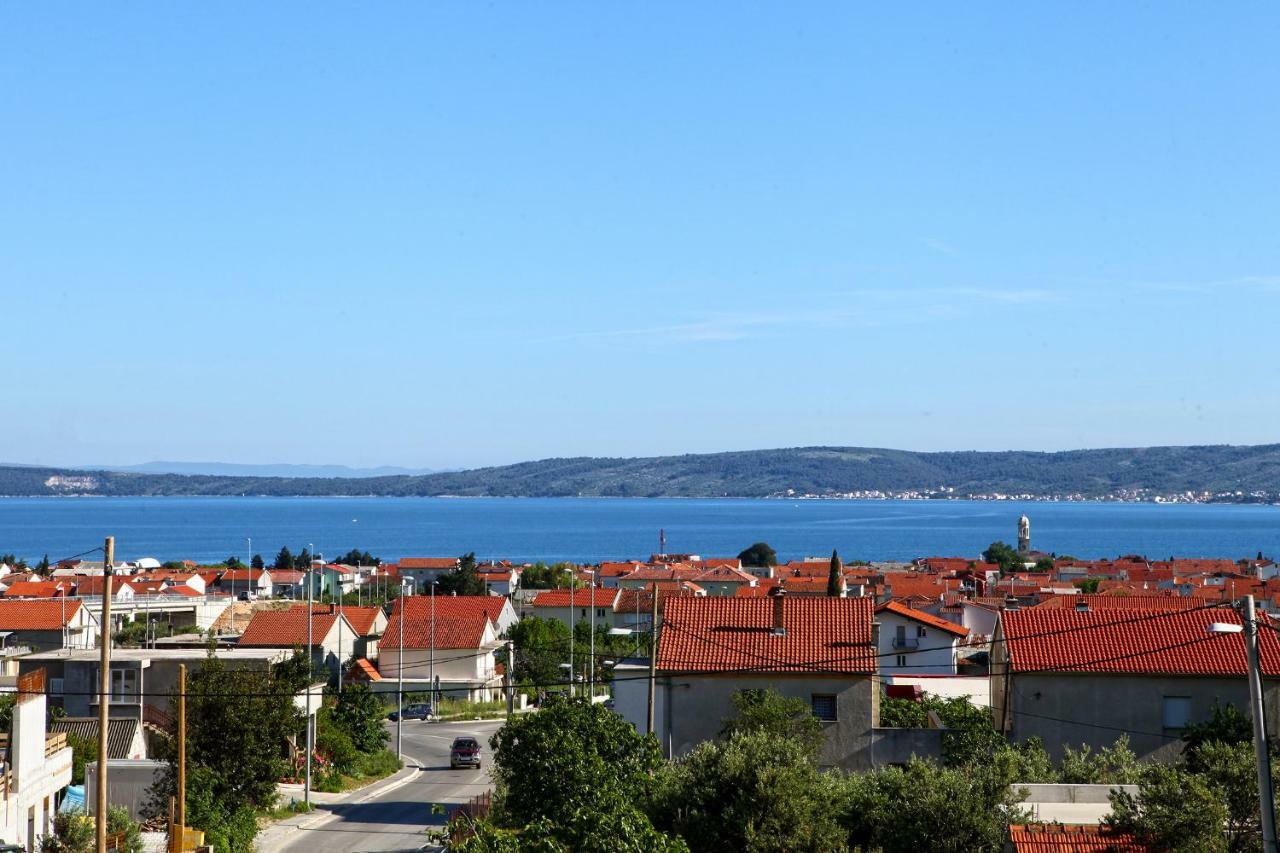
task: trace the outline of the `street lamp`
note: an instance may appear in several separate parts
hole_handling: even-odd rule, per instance
[[[405,605],[404,594],[407,579],[401,578],[399,582],[400,586],[400,602],[399,651],[397,661],[398,687],[397,694],[398,700],[397,723],[397,754],[403,761],[403,752],[402,743],[404,710],[403,701],[404,682],[403,678],[404,660],[404,627],[407,616]]]
[[[1260,812],[1264,853],[1277,853],[1274,794],[1272,782],[1262,689],[1262,675],[1258,641],[1258,623],[1255,612],[1253,595],[1247,595],[1233,606],[1242,611],[1242,624],[1215,622],[1206,627],[1208,632],[1214,634],[1228,634],[1243,633],[1246,650],[1250,708],[1253,726],[1253,736],[1259,788]]]

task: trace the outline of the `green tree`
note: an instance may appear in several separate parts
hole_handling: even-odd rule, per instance
[[[1174,766],[1153,763],[1147,768],[1137,797],[1121,789],[1111,792],[1112,811],[1107,820],[1108,824],[1134,834],[1152,849],[1174,853],[1226,853],[1228,848],[1223,830],[1230,818],[1222,794],[1205,777]]]
[[[944,761],[947,766],[958,766],[985,762],[997,751],[1008,747],[1007,740],[995,727],[990,710],[975,706],[964,697],[942,698],[927,694],[919,701],[883,698],[881,702],[881,724],[887,727],[926,728],[931,726],[930,714],[934,715],[942,727],[947,729],[942,738]]]
[[[1215,700],[1208,720],[1187,725],[1183,731],[1182,739],[1185,745],[1182,757],[1189,769],[1196,773],[1202,771],[1201,752],[1206,745],[1214,743],[1222,743],[1230,745],[1245,743],[1252,743],[1253,736],[1251,719],[1236,707],[1228,703],[1220,703]]]
[[[913,760],[907,766],[887,768],[866,774],[852,774],[843,778],[840,813],[850,847],[884,853],[914,853],[925,850],[941,853],[1000,853],[1008,824],[1027,821],[1029,815],[1018,806],[1021,792],[1010,787],[1009,780],[989,766],[944,768],[927,761]]]
[[[265,568],[265,563],[263,557],[259,554],[252,554],[250,565],[252,569],[260,570]]]
[[[36,567],[36,571],[42,574],[48,574],[51,565],[47,553],[45,553],[39,562]]]
[[[1059,765],[1059,781],[1068,784],[1138,784],[1143,769],[1136,754],[1129,747],[1128,735],[1123,735],[1112,745],[1094,753],[1086,743],[1078,749],[1073,749],[1069,746],[1065,747],[1063,757]]]
[[[1025,558],[1018,553],[1015,549],[1002,541],[995,541],[983,553],[984,562],[998,565],[1001,571],[1006,573],[1024,570]]]
[[[306,571],[310,569],[312,561],[316,558],[310,552],[308,548],[304,546],[295,559],[295,568],[299,570]]]
[[[524,827],[545,819],[551,823],[556,841],[575,851],[643,850],[636,839],[648,839],[647,843],[670,844],[654,831],[640,806],[648,801],[656,772],[663,764],[655,737],[639,735],[623,718],[598,704],[579,699],[551,698],[538,713],[516,716],[491,738],[498,824],[511,828]],[[554,796],[548,796],[548,780],[554,780]],[[621,834],[625,826],[631,834]]]
[[[811,759],[817,756],[823,744],[824,736],[821,722],[814,716],[808,703],[799,697],[785,697],[773,690],[740,690],[731,697],[736,714],[725,720],[721,732],[722,737],[729,738],[738,733],[762,732],[774,735],[798,744]]]
[[[546,619],[535,616],[527,616],[514,623],[508,630],[505,636],[513,642],[515,649],[515,661],[512,673],[515,684],[543,688],[556,684],[563,679],[559,664],[567,660],[569,628],[558,619]]]
[[[1054,560],[1050,557],[1045,556],[1038,559],[1034,566],[1035,571],[1040,572],[1050,572],[1054,570],[1055,566]]]
[[[477,572],[477,565],[474,553],[469,553],[460,558],[459,567],[456,571],[442,576],[438,582],[438,593],[445,595],[464,595],[471,596],[487,594],[487,588]]]
[[[574,566],[569,563],[558,563],[549,566],[541,561],[525,569],[520,578],[520,588],[535,589],[548,589],[567,588],[580,585],[576,580],[574,573]]]
[[[775,550],[765,542],[756,542],[738,554],[738,558],[744,566],[755,567],[767,567],[777,565],[777,556]]]
[[[836,550],[833,549],[829,570],[827,589],[827,597],[840,597],[842,592],[842,571],[843,567]]]
[[[381,559],[373,556],[367,551],[361,551],[358,549],[352,549],[345,554],[337,558],[334,562],[345,565],[368,567],[380,565]]]
[[[53,824],[53,832],[40,838],[40,850],[44,853],[91,853],[95,848],[95,825],[93,820],[78,810],[55,813]]]
[[[704,742],[664,770],[652,808],[655,825],[681,837],[694,850],[728,850],[752,853],[816,853],[843,849],[845,833],[831,804],[838,790],[835,777],[819,771],[810,750],[801,742],[771,731],[761,729],[736,732],[723,742]]]
[[[220,853],[252,853],[258,828],[256,810],[246,803],[229,801],[214,793],[221,786],[211,769],[204,767],[189,767],[187,781],[187,824],[205,831],[205,843]]]
[[[1096,594],[1100,586],[1100,578],[1085,578],[1074,582],[1073,585],[1078,589],[1081,594]]]
[[[224,564],[230,569],[239,569],[244,567],[237,555],[230,555],[224,560]]]
[[[384,748],[391,736],[383,724],[386,714],[382,702],[367,685],[356,684],[348,686],[338,695],[333,712],[333,721],[348,734],[356,749],[364,753],[375,752]]]
[[[275,559],[273,567],[278,570],[294,570],[296,565],[295,557],[287,546],[282,546]]]

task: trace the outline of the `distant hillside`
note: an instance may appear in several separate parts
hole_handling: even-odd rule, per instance
[[[642,458],[582,458],[552,459],[464,471],[361,478],[324,477],[194,476],[0,466],[0,494],[11,496],[68,495],[292,495],[471,496],[762,497],[788,494],[831,495],[876,491],[892,495],[955,496],[1010,494],[1049,497],[1151,497],[1206,492],[1237,500],[1280,499],[1280,445],[1256,446],[1203,446],[1086,450],[1049,453],[1025,452],[918,452],[862,448],[817,447]]]
[[[341,478],[345,479],[393,476],[409,476],[436,473],[436,469],[414,469],[392,466],[383,466],[372,468],[354,468],[342,465],[280,464],[247,464],[237,463],[154,461],[127,466],[85,466],[84,470],[97,470],[130,473],[195,475],[227,477]]]

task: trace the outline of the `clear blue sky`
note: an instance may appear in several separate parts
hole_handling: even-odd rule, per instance
[[[1280,8],[1273,3],[743,4],[742,3],[6,4],[0,12],[0,382],[7,411],[0,434],[3,461],[120,464],[156,459],[464,466],[560,455],[630,455],[821,444],[938,449],[1053,449],[1134,444],[1271,442],[1280,439],[1277,348],[1280,337]]]

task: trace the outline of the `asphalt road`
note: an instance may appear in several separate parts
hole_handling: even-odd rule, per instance
[[[432,813],[432,804],[459,804],[490,788],[488,738],[502,725],[501,721],[441,723],[406,721],[404,725],[405,766],[417,766],[421,769],[409,782],[363,802],[356,801],[325,806],[334,816],[288,835],[274,850],[283,853],[340,853],[351,851],[418,851],[429,845],[424,830],[431,826],[443,826],[446,817]],[[477,737],[483,745],[484,767],[480,770],[449,768],[449,748],[454,738],[465,735]]]

